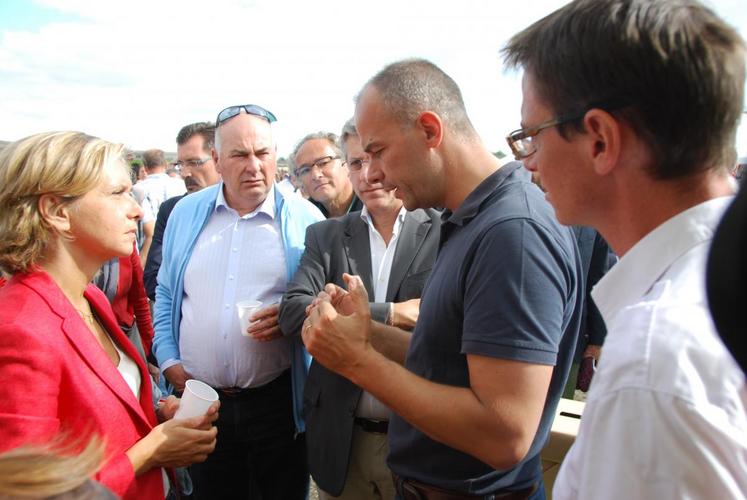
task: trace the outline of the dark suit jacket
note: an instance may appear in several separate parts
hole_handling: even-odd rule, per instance
[[[143,360],[121,330],[105,295],[91,283],[85,291],[86,298],[115,343],[136,363],[140,371],[141,381],[138,399],[57,284],[43,271],[15,275],[0,292],[0,378],[3,382],[0,386],[0,452],[28,444],[46,444],[61,433],[78,444],[86,444],[92,435],[98,435],[106,444],[105,461],[94,477],[124,499],[160,499],[164,497],[161,469],[156,467],[136,477],[125,452],[157,425],[153,404],[150,377]]]
[[[579,226],[572,226],[576,238],[584,273],[585,295],[581,326],[574,358],[574,363],[579,363],[587,345],[602,345],[606,336],[606,327],[602,317],[591,297],[591,289],[617,261],[617,258],[601,235],[594,228]]]
[[[148,254],[143,274],[144,283],[147,296],[154,302],[156,298],[155,293],[158,272],[162,261],[162,251],[163,237],[169,216],[178,201],[182,199],[187,194],[167,199],[160,205],[156,220],[152,242]]]
[[[344,286],[343,272],[360,276],[370,297],[374,295],[368,228],[357,211],[345,216],[320,222],[308,227],[306,237],[306,247],[297,271],[280,306],[280,328],[288,335],[300,334],[306,307],[327,282]],[[339,495],[344,487],[351,448],[355,411],[362,391],[348,380],[328,370],[316,361],[312,361],[304,392],[304,411],[309,468],[312,476],[321,489],[332,495]],[[429,209],[410,212],[406,215],[397,242],[386,297],[387,301],[396,302],[419,298],[436,257],[440,233],[440,212]],[[372,319],[383,322],[388,312],[388,303],[371,303]]]

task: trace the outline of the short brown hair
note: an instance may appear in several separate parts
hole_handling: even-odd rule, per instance
[[[177,145],[183,145],[195,135],[200,135],[203,139],[203,151],[209,153],[215,142],[215,125],[211,122],[197,122],[185,126],[181,128],[176,138]]]
[[[523,67],[532,77],[541,98],[558,115],[581,112],[592,107],[607,109],[620,119],[626,120],[648,145],[655,159],[650,172],[654,178],[669,179],[690,175],[707,169],[727,167],[734,154],[733,146],[744,100],[745,64],[745,45],[738,33],[696,0],[577,0],[566,5],[517,34],[506,45],[503,51],[508,67]],[[575,123],[577,131],[584,131],[579,120]],[[565,134],[568,128],[560,126],[560,134]]]
[[[407,59],[390,64],[374,75],[364,87],[373,86],[380,94],[384,104],[389,112],[404,126],[412,125],[422,112],[431,111],[439,115],[443,122],[454,131],[463,135],[474,135],[475,131],[467,115],[461,91],[453,79],[432,62],[422,59]]]
[[[143,163],[146,169],[150,170],[154,168],[167,165],[164,152],[158,149],[151,149],[143,152]]]
[[[54,194],[71,203],[95,187],[101,180],[104,169],[108,162],[118,160],[122,162],[122,168],[127,169],[123,157],[123,147],[79,132],[50,132],[34,135],[10,144],[0,153],[0,204],[3,208],[0,213],[0,269],[11,274],[30,271],[45,257],[50,240],[51,229],[39,212],[39,198],[45,194]]]

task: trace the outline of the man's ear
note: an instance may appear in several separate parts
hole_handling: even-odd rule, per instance
[[[435,148],[439,146],[443,139],[443,124],[440,118],[436,113],[430,111],[422,112],[417,119],[417,124],[422,130],[425,135],[426,143],[427,147],[431,148]]]
[[[217,151],[215,147],[211,148],[211,156],[213,160],[213,162],[215,166],[216,172],[220,173],[222,174],[220,165],[219,164],[219,159]]]
[[[620,121],[608,112],[598,108],[594,108],[587,112],[583,120],[588,138],[588,153],[597,175],[606,175],[612,172],[619,162],[621,153],[622,133]]]
[[[71,227],[70,212],[70,203],[64,202],[63,198],[57,195],[51,194],[44,194],[40,196],[38,203],[38,208],[42,219],[59,234],[63,236],[69,236]]]

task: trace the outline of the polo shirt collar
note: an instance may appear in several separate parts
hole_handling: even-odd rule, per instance
[[[470,222],[480,211],[480,209],[484,202],[493,195],[498,187],[512,174],[518,169],[524,167],[521,162],[515,161],[506,164],[498,169],[482,181],[467,197],[457,209],[454,213],[448,209],[444,210],[442,217],[442,222],[463,226]]]

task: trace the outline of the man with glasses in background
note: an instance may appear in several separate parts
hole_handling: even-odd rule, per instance
[[[340,143],[355,193],[365,203],[362,210],[309,226],[306,237],[306,248],[297,272],[289,285],[280,309],[280,326],[286,332],[300,332],[306,308],[327,282],[343,286],[343,273],[359,274],[371,296],[370,311],[374,320],[407,330],[407,337],[417,321],[421,293],[435,260],[440,232],[440,213],[432,209],[407,211],[391,190],[376,182],[369,182],[367,171],[369,162],[351,119],[343,128]],[[391,473],[386,465],[388,424],[391,411],[370,394],[316,362],[312,362],[305,390],[308,457],[311,474],[319,487],[322,500],[337,498],[345,500],[393,500],[395,493]]]
[[[214,124],[210,122],[197,122],[183,127],[179,132],[176,139],[177,145],[177,166],[184,181],[188,194],[196,192],[204,188],[220,182],[220,175],[217,171],[211,153],[214,144],[215,128]],[[157,214],[153,236],[144,271],[144,282],[146,291],[149,298],[154,301],[157,275],[161,264],[163,236],[169,216],[177,202],[183,198],[186,194],[168,199],[161,204]]]
[[[275,187],[276,149],[270,124],[276,120],[274,114],[255,104],[229,107],[218,113],[212,157],[222,182],[181,199],[172,212],[164,233],[163,258],[156,291],[154,352],[165,377],[178,393],[190,378],[198,379],[217,389],[221,403],[216,449],[207,461],[190,468],[196,499],[305,499],[308,489],[304,427],[301,415],[302,392],[310,359],[297,335],[284,335],[278,325],[278,303],[302,256],[306,226],[324,219],[317,209],[302,197],[286,196]],[[245,332],[241,329],[235,303],[246,300],[262,301],[262,307],[249,318],[254,322]]]
[[[592,296],[608,327],[605,346],[588,396],[577,439],[563,461],[553,492],[554,499],[614,499],[747,498],[747,390],[744,374],[720,340],[709,312],[705,287],[706,260],[714,230],[733,197],[734,183],[729,174],[735,159],[735,138],[745,96],[745,43],[736,30],[702,4],[692,0],[581,0],[571,2],[514,36],[503,50],[509,67],[523,67],[522,129],[507,136],[514,154],[529,170],[538,172],[560,222],[595,227],[621,259],[593,289]]]
[[[305,136],[297,145],[290,157],[295,176],[300,182],[310,201],[321,210],[325,217],[338,217],[353,211],[361,210],[363,206],[362,201],[355,194],[348,175],[348,169],[338,145],[338,138],[334,133],[318,132]]]

